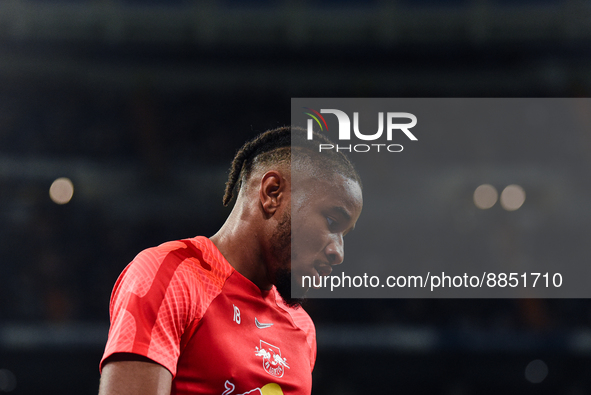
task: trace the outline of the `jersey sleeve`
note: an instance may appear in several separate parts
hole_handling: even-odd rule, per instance
[[[164,366],[175,376],[180,350],[181,338],[185,329],[196,317],[196,308],[199,304],[199,287],[187,280],[183,262],[187,263],[187,257],[182,251],[188,247],[183,242],[172,242],[159,247],[143,251],[130,263],[117,280],[111,297],[110,312],[111,325],[105,351],[100,365],[101,369],[106,358],[116,353],[132,353],[146,357]]]

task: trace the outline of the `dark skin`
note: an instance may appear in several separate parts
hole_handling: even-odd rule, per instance
[[[312,177],[301,185],[307,185],[295,193],[293,209],[290,167],[278,165],[272,169],[255,169],[239,192],[235,206],[221,229],[210,239],[234,268],[262,290],[270,290],[275,283],[276,274],[281,270],[290,270],[294,265],[294,273],[308,275],[326,275],[330,266],[341,263],[344,255],[343,236],[353,228],[362,208],[361,189],[356,182],[338,175],[331,181],[318,181]],[[169,370],[147,358],[138,355],[119,353],[107,359],[102,371],[99,395],[169,395],[173,378]],[[301,241],[302,248],[297,260],[291,261],[291,237]],[[292,237],[289,227],[292,209],[301,215],[301,220],[296,221]],[[314,238],[314,244],[306,240],[311,234]],[[278,249],[277,244],[285,247]],[[309,221],[310,225],[304,226]]]
[[[170,395],[172,380],[172,375],[169,370],[147,358],[133,354],[121,353],[115,354],[108,359],[102,370],[99,392],[100,395],[106,394],[113,395],[141,394],[150,395]]]
[[[250,280],[262,290],[270,290],[274,282],[273,267],[272,263],[275,257],[270,254],[272,237],[282,217],[289,212],[291,199],[289,169],[269,170],[264,173],[255,171],[241,190],[238,196],[236,204],[221,229],[210,239],[236,270]],[[237,245],[250,247],[237,249]]]

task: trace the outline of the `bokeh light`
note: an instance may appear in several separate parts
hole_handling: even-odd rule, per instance
[[[49,194],[52,201],[58,204],[64,204],[69,203],[73,195],[74,191],[73,184],[70,179],[63,177],[55,180],[52,184],[50,188]]]
[[[510,211],[514,211],[520,208],[524,204],[526,196],[524,189],[518,185],[513,184],[506,187],[501,194],[500,201],[501,205],[505,210]]]
[[[525,372],[525,376],[526,380],[530,382],[535,384],[540,383],[547,377],[548,373],[548,367],[544,361],[540,360],[532,360],[526,367]]]
[[[17,384],[15,375],[9,370],[5,369],[0,369],[0,392],[11,392],[16,388],[16,384]]]
[[[473,196],[474,204],[480,209],[488,209],[492,207],[496,204],[498,197],[498,193],[495,187],[489,184],[484,184],[477,187],[475,191]]]

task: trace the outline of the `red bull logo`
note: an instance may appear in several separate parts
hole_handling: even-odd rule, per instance
[[[290,368],[287,363],[286,358],[281,357],[281,352],[279,348],[275,346],[260,340],[260,347],[255,347],[255,355],[262,358],[263,366],[266,372],[273,376],[278,377],[284,376],[285,368]]]
[[[256,388],[241,394],[232,394],[235,389],[235,385],[227,379],[225,385],[225,390],[221,395],[284,395],[283,391],[279,385],[275,383],[269,383],[260,388]]]

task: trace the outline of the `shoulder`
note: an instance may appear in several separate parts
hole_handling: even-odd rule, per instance
[[[289,315],[292,321],[293,325],[303,332],[304,332],[307,344],[310,348],[311,366],[313,368],[316,357],[316,332],[314,322],[302,306],[291,307],[286,305],[276,289],[274,287],[274,291],[276,296],[276,302],[277,308],[283,311]]]
[[[220,293],[223,286],[234,270],[209,239],[202,237],[169,242],[145,250],[138,254],[118,278],[112,294],[110,307],[111,327],[101,366],[107,358],[116,353],[130,353],[146,357],[164,366],[174,375],[181,348],[181,339],[184,334],[200,321],[214,298]]]
[[[113,297],[116,298],[119,292],[131,291],[140,298],[155,293],[161,294],[166,293],[184,294],[194,301],[197,296],[201,303],[206,303],[220,291],[226,280],[234,270],[211,241],[205,237],[200,236],[193,238],[167,242],[155,247],[146,249],[139,253],[128,266],[124,269],[115,286]]]
[[[173,264],[181,262],[188,259],[209,271],[213,270],[214,273],[222,272],[232,268],[213,243],[207,238],[202,236],[198,236],[193,238],[171,241],[163,243],[158,246],[149,248],[142,251],[133,259],[132,264],[145,265],[162,264],[166,260]]]
[[[315,335],[315,327],[313,321],[307,312],[300,306],[294,307],[290,307],[284,304],[282,300],[278,300],[277,303],[280,308],[289,314],[295,326],[304,332],[308,335]]]
[[[172,241],[141,251],[126,268],[123,273],[127,275],[131,273],[140,277],[152,278],[170,275],[179,270],[188,271],[193,274],[203,275],[213,280],[225,280],[234,270],[211,241],[205,237],[199,236],[194,238]]]

